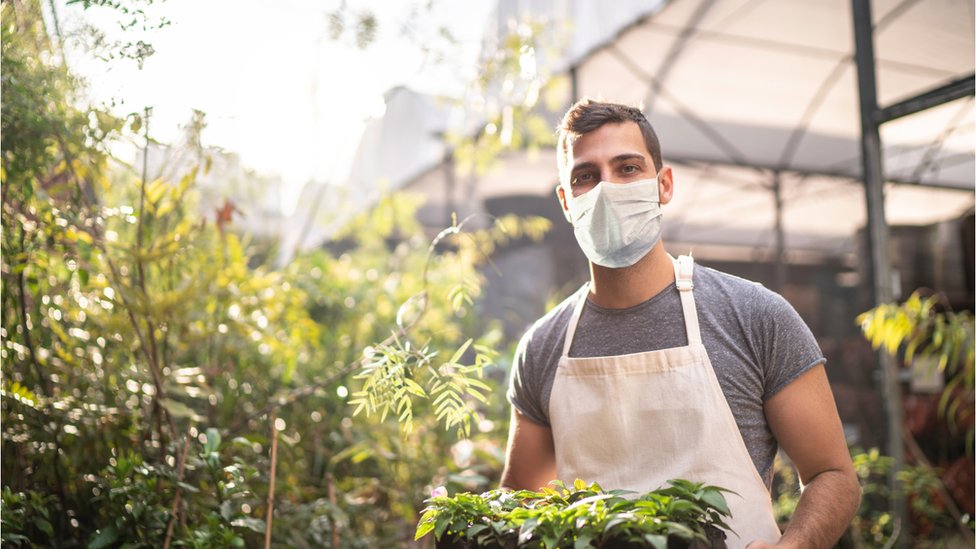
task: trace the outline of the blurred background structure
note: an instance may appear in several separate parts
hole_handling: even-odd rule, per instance
[[[539,88],[508,96],[545,95],[530,108],[551,130],[571,102],[585,96],[642,106],[660,136],[665,162],[675,167],[676,197],[665,209],[664,237],[672,253],[692,252],[700,263],[761,282],[786,296],[817,335],[828,359],[828,372],[851,444],[866,446],[883,445],[902,430],[897,424],[886,433],[884,374],[853,318],[876,303],[868,210],[877,206],[883,215],[891,284],[887,300],[901,301],[915,291],[941,292],[954,310],[973,310],[974,280],[974,15],[972,2],[948,0],[872,2],[874,59],[868,70],[876,73],[877,104],[881,109],[880,143],[884,204],[868,204],[862,159],[862,126],[852,1],[702,0],[615,3],[611,9],[589,0],[501,1],[488,29],[487,48],[520,31],[509,22],[541,22],[537,41],[551,47],[521,50],[521,67],[530,64],[531,78],[506,85]],[[386,114],[368,125],[351,172],[350,189],[372,189],[379,181],[426,196],[420,219],[433,232],[470,213],[542,215],[554,222],[545,242],[513,244],[494,257],[502,276],[490,275],[484,314],[505,319],[507,335],[514,338],[551,303],[587,278],[586,264],[555,201],[555,153],[551,145],[510,147],[483,173],[460,170],[453,146],[444,140],[449,107],[405,88],[389,92]],[[922,439],[936,438],[931,418],[941,385],[905,378],[894,381],[907,392],[905,425]],[[973,470],[958,448],[935,448],[943,466],[953,466],[950,485],[968,488],[967,511],[972,512]],[[477,139],[516,130],[510,105],[474,129]]]

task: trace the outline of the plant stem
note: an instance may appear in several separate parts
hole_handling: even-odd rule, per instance
[[[28,354],[36,374],[38,378],[38,382],[45,396],[49,397],[53,396],[53,390],[48,379],[46,378],[36,355],[28,322],[26,299],[26,290],[24,280],[24,268],[17,273],[18,294],[20,314],[24,332],[24,343],[28,350]],[[20,248],[23,253],[26,253],[25,244],[26,236],[26,232],[22,225],[20,233]]]
[[[143,232],[145,220],[145,199],[148,174],[148,158],[150,142],[149,127],[151,108],[147,106],[144,110],[144,130],[145,144],[143,152],[143,160],[140,189],[140,198],[137,230],[136,285],[148,301],[148,294],[145,275],[145,268],[142,255],[143,249]],[[147,311],[145,315],[146,335],[149,346],[148,351],[157,388],[157,393],[154,397],[153,405],[158,417],[160,412],[158,400],[166,397],[160,391],[163,385],[160,376],[159,356],[155,334],[155,323],[152,315]],[[172,438],[176,438],[175,426],[171,417],[167,414]],[[166,442],[162,429],[161,421],[159,421],[160,446],[165,446]]]
[[[331,472],[326,474],[328,497],[333,510],[331,545],[332,549],[339,549],[340,545],[339,527],[335,516],[337,508],[336,505],[336,498],[334,482],[334,478]]]
[[[182,492],[179,484],[183,479],[186,457],[188,452],[192,429],[192,422],[188,427],[179,459],[174,499],[171,508],[171,516],[167,526],[166,534],[163,549],[168,549],[171,541],[177,516],[183,512],[177,510],[181,502]]]
[[[277,450],[277,442],[278,438],[276,424],[276,416],[273,410],[270,415],[270,421],[272,433],[271,458],[269,476],[269,488],[267,500],[266,528],[264,549],[270,549],[273,513]]]
[[[23,268],[17,274],[16,278],[18,287],[18,302],[23,329],[24,343],[27,348],[31,363],[38,378],[38,382],[45,397],[49,398],[53,397],[53,388],[49,380],[45,375],[36,354],[31,335],[31,330],[28,325],[27,306],[27,298]],[[52,460],[55,484],[59,501],[62,509],[58,521],[60,531],[64,531],[64,518],[68,510],[68,504],[61,472],[60,460],[61,448],[59,435],[62,425],[59,418],[53,435],[56,448],[53,453]],[[26,232],[22,225],[20,233],[20,250],[25,253]]]
[[[149,132],[149,122],[150,108],[146,107],[144,111],[144,128],[145,144],[143,152],[143,158],[140,191],[139,211],[137,229],[137,241],[136,246],[140,255],[137,260],[137,280],[138,286],[144,289],[145,285],[144,267],[141,258],[143,239],[143,231],[145,214],[145,201],[148,166]]]
[[[962,519],[962,513],[956,504],[955,500],[948,492],[941,478],[936,477],[936,489],[945,506],[946,509],[953,518],[956,526],[959,531],[967,541],[969,545],[973,545],[974,540],[973,532],[969,531]],[[927,468],[932,468],[932,465],[920,447],[912,434],[908,429],[903,427],[903,437],[909,452],[920,464]]]

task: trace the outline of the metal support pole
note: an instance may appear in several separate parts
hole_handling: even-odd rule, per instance
[[[774,197],[775,213],[775,286],[776,292],[783,292],[787,282],[787,266],[785,254],[785,231],[783,225],[783,207],[781,177],[780,171],[773,171],[772,188]]]
[[[456,200],[456,189],[457,185],[456,180],[456,169],[453,149],[449,147],[444,156],[443,165],[445,185],[445,198],[444,202],[445,206],[443,226],[449,227],[454,225],[455,216],[458,214],[458,206]]]
[[[861,145],[868,223],[867,232],[870,251],[874,305],[891,302],[893,298],[891,269],[888,254],[888,231],[884,211],[883,173],[876,87],[873,42],[873,29],[870,0],[852,0],[853,21],[855,38],[855,54],[860,104],[860,116],[862,132]],[[894,459],[889,478],[891,512],[895,518],[902,534],[896,542],[900,546],[905,546],[908,539],[907,515],[903,495],[895,474],[904,467],[902,436],[902,413],[901,390],[898,377],[898,369],[892,357],[880,349],[878,356],[881,378],[881,387],[886,409],[888,454]]]
[[[876,121],[881,124],[953,101],[960,98],[973,96],[976,92],[976,75],[972,74],[967,75],[886,107],[880,108]]]
[[[571,105],[576,103],[580,99],[578,85],[578,68],[576,65],[572,65],[569,70],[570,87],[571,99]]]

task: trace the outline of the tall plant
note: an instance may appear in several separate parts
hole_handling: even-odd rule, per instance
[[[972,414],[975,372],[974,320],[971,312],[945,310],[938,295],[924,297],[918,292],[914,292],[903,304],[883,304],[858,316],[857,321],[861,326],[864,333],[875,349],[882,348],[893,356],[901,356],[906,364],[911,364],[919,358],[947,380],[939,402],[939,409],[952,428],[958,428],[960,417],[970,424],[966,433],[967,447],[971,449],[973,442]]]

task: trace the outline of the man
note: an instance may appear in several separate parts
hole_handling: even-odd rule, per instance
[[[694,264],[690,257],[670,258],[661,241],[661,207],[670,201],[675,190],[672,168],[663,165],[658,138],[639,109],[584,99],[569,109],[560,126],[557,158],[560,180],[556,195],[590,264],[590,282],[534,324],[520,342],[508,396],[513,408],[503,487],[536,489],[554,479],[596,481],[606,489],[653,490],[678,477],[732,489],[727,496],[732,514],[727,541],[730,547],[831,547],[843,533],[858,507],[860,491],[823,366],[825,359],[809,330],[786,300],[759,285]],[[794,462],[805,489],[782,538],[773,518],[769,492],[773,460],[779,445]]]

